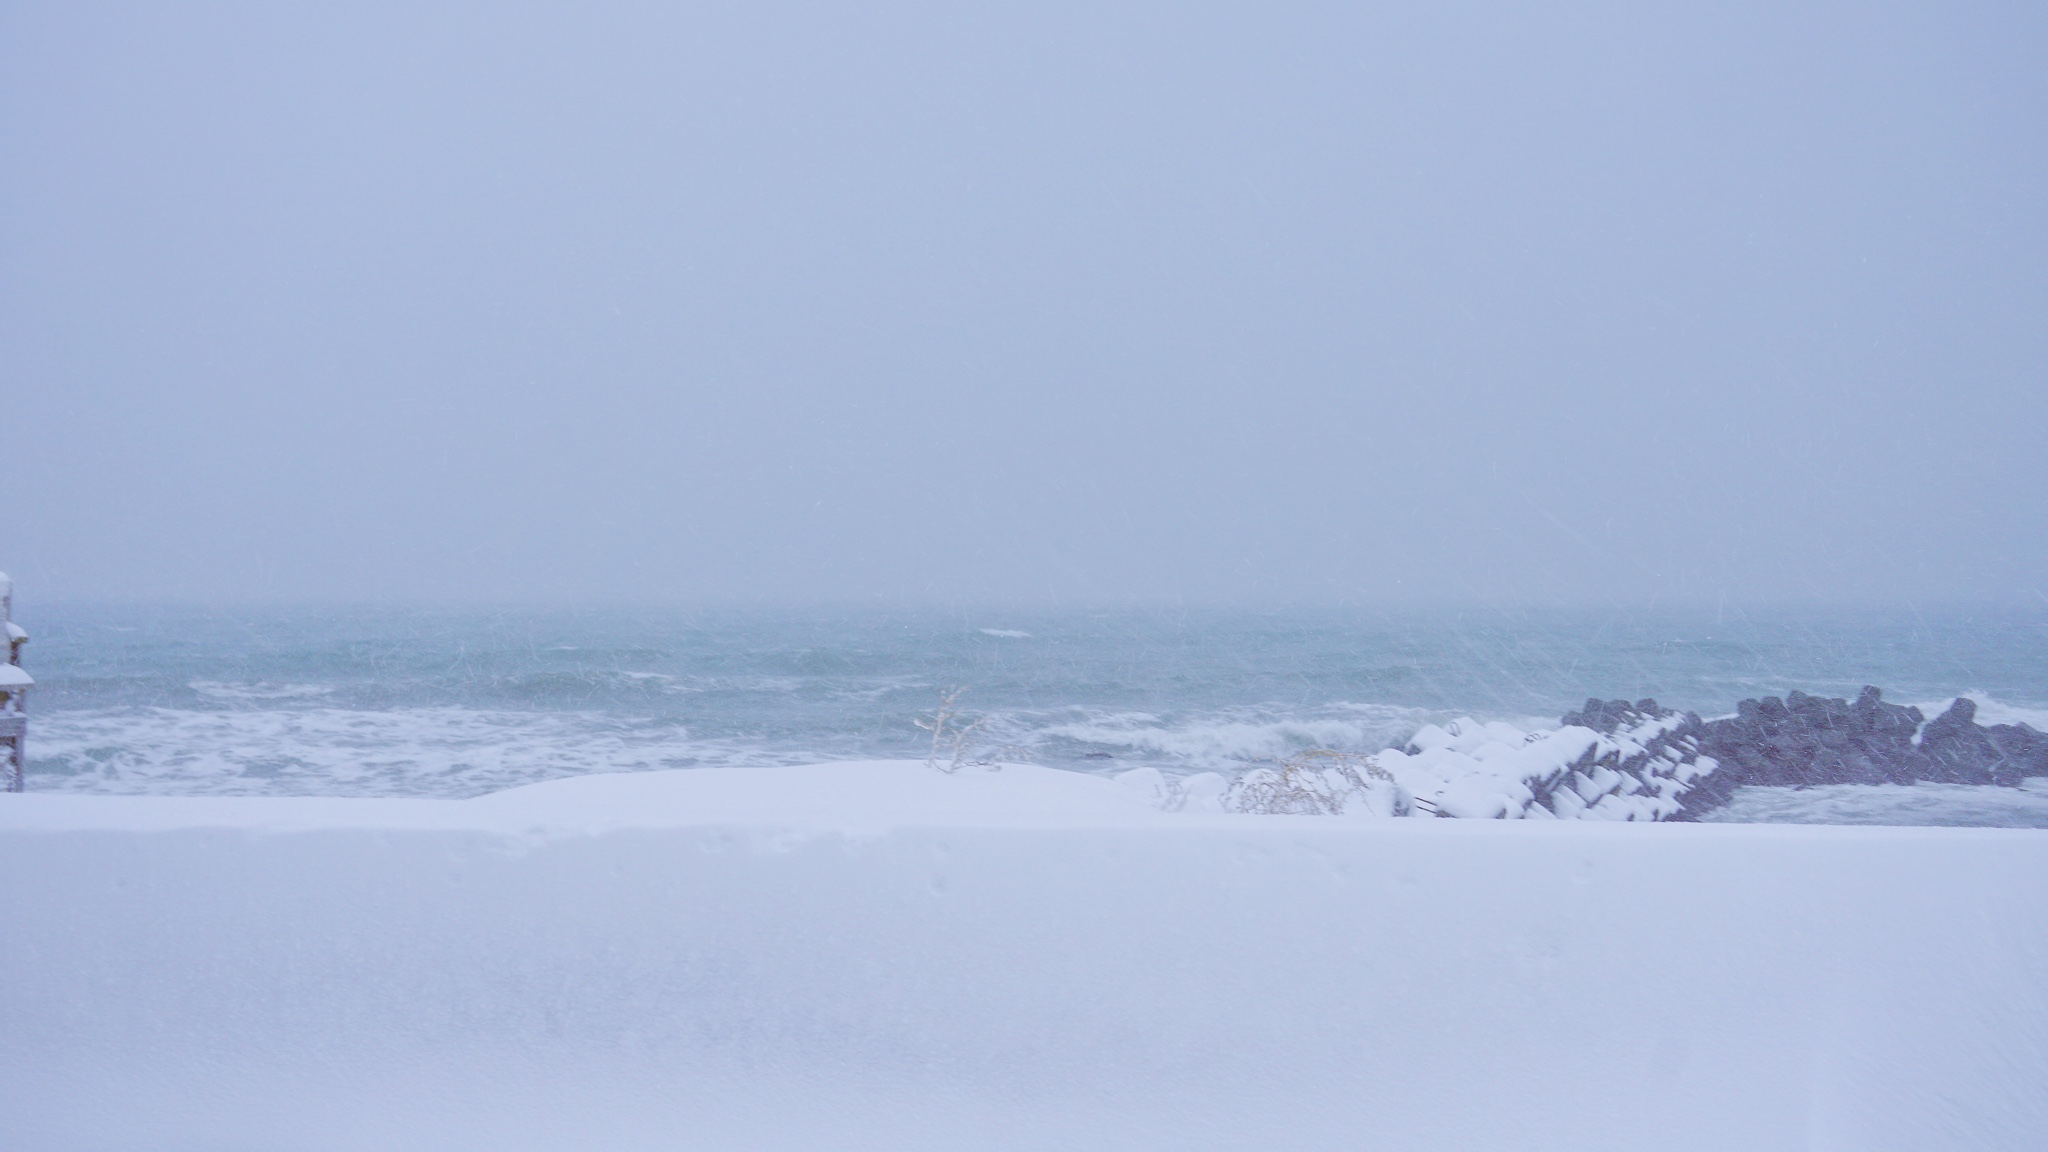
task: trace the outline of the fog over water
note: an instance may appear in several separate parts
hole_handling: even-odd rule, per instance
[[[2030,5],[1212,5],[710,5],[5,5],[0,26],[0,389],[7,442],[0,561],[37,600],[793,603],[1929,602],[2046,603],[2048,280],[2048,15]]]

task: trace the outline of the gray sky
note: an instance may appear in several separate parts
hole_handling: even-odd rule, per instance
[[[6,437],[0,556],[28,598],[1296,601],[1982,598],[2048,604],[2048,8],[2023,4],[805,5],[801,4],[4,4],[0,12],[0,406]]]

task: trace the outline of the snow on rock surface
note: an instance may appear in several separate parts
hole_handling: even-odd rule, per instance
[[[1589,702],[1587,711],[1566,716],[1564,727],[1529,733],[1500,722],[1482,724],[1468,718],[1422,728],[1404,749],[1380,753],[1374,761],[1416,798],[1416,813],[1469,818],[1547,818],[1652,821],[1674,818],[1682,811],[1681,797],[1716,764],[1698,755],[1698,717],[1658,708],[1653,700],[1633,704]]]
[[[1099,777],[1020,766],[943,775],[913,762],[584,776],[463,800],[0,796],[0,1144],[12,1152],[186,1150],[1079,1149],[2020,1149],[2048,1130],[2048,834],[2032,831],[1253,816],[1213,810],[1225,782]],[[1584,778],[1601,804],[1604,765],[1626,776],[1640,736],[1514,740],[1459,728],[1401,755],[1412,780],[1462,755],[1512,796],[1514,781]],[[1576,747],[1567,773],[1536,771]]]

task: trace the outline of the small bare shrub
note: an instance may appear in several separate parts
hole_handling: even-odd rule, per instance
[[[1340,815],[1349,803],[1384,788],[1391,794],[1393,813],[1404,815],[1410,804],[1394,777],[1367,755],[1326,749],[1309,749],[1271,767],[1254,768],[1233,782],[1223,796],[1223,806],[1230,811],[1261,814]]]
[[[921,729],[932,732],[932,739],[927,759],[927,766],[950,774],[970,765],[1000,769],[1003,758],[1022,758],[1025,750],[1011,744],[992,749],[983,749],[977,739],[991,718],[983,716],[966,723],[956,704],[968,689],[964,686],[941,689],[939,706],[930,719],[914,718],[913,722]]]

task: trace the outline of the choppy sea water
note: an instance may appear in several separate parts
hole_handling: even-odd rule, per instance
[[[25,661],[40,683],[32,703],[30,790],[115,793],[466,796],[578,773],[922,755],[930,739],[913,725],[946,687],[966,685],[963,708],[988,717],[984,745],[1044,763],[1099,772],[1151,764],[1170,772],[1236,768],[1313,745],[1368,751],[1403,742],[1420,724],[1464,715],[1544,728],[1589,696],[1643,698],[1714,716],[1747,697],[1799,689],[1847,697],[1871,682],[1894,700],[1937,709],[1961,693],[1978,699],[1986,722],[2021,718],[2048,729],[2048,612],[1849,612],[1331,611],[903,612],[861,611],[462,611],[388,608],[213,609],[22,604],[17,615],[34,635]],[[1927,788],[1839,797],[1749,789],[1729,814],[1760,820],[2048,825],[2048,808],[2034,792],[1944,798]]]

